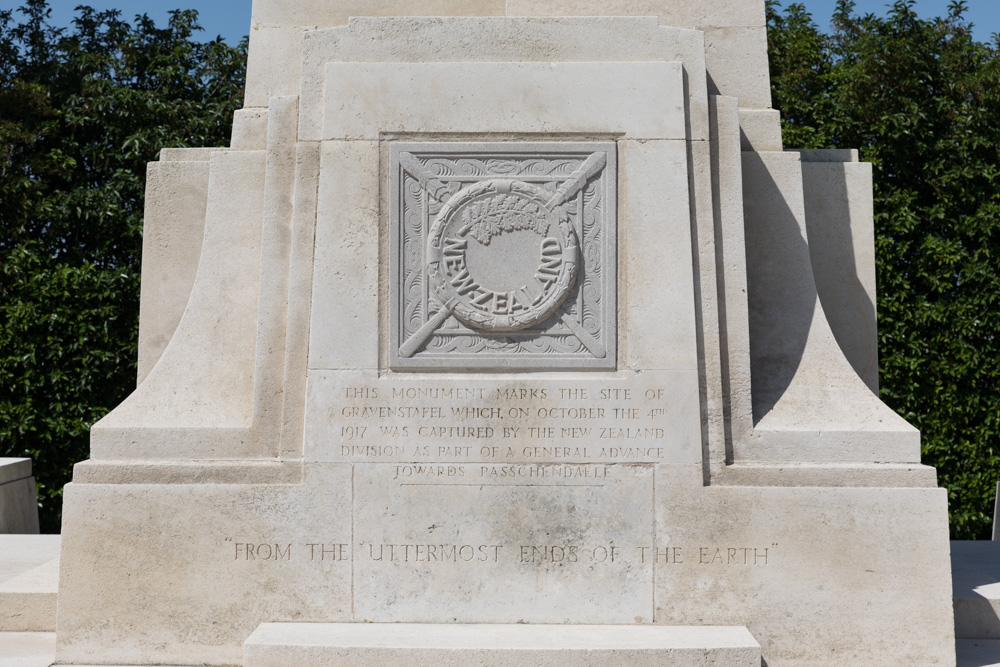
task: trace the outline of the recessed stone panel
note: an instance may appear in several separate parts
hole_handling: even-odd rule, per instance
[[[436,466],[415,477],[407,473],[405,464],[371,464],[354,466],[354,609],[356,622],[644,623],[652,622],[652,563],[642,563],[641,548],[653,541],[653,466],[637,465],[553,465],[493,466],[489,464]]]
[[[615,143],[504,143],[482,144],[434,143],[415,144],[395,143],[391,149],[390,365],[393,370],[436,369],[614,369],[617,355],[617,243],[617,155]]]
[[[333,462],[465,463],[482,461],[503,464],[538,463],[700,463],[702,454],[697,371],[620,372],[609,374],[540,374],[533,376],[471,376],[458,380],[436,376],[349,371],[312,371],[308,383],[305,460]]]

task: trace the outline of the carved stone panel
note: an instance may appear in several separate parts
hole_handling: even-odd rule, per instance
[[[394,143],[391,152],[390,177],[390,367],[395,370],[444,369],[612,369],[616,368],[617,206],[616,147],[614,143]]]

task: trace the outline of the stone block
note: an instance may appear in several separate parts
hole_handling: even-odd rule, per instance
[[[231,146],[232,150],[265,150],[267,142],[268,116],[267,108],[246,108],[235,111]]]
[[[634,370],[653,369],[697,369],[693,268],[691,244],[691,203],[687,177],[688,159],[685,143],[673,141],[624,141],[620,152],[622,180],[626,185],[622,197],[622,204],[630,214],[622,233],[620,262],[627,263],[626,278],[628,286],[623,301],[625,319],[622,367]]]
[[[725,26],[704,28],[706,61],[709,76],[710,92],[739,99],[740,108],[767,109],[771,107],[771,98],[767,46],[767,35],[765,26]]]
[[[36,568],[59,557],[60,551],[61,539],[59,535],[52,535],[0,534],[0,583]]]
[[[741,107],[767,109],[770,105],[770,95],[764,5],[757,0],[716,0],[698,3],[662,0],[558,0],[543,2],[535,0],[511,0],[508,4],[507,15],[515,16],[656,16],[662,25],[695,28],[704,32],[709,77],[719,94],[739,98]]]
[[[313,283],[312,320],[310,325],[309,368],[379,368],[379,342],[376,336],[359,336],[358,332],[378,332],[379,310],[370,306],[377,301],[379,292],[379,148],[377,142],[324,142],[321,151],[315,242],[315,278]]]
[[[374,16],[481,16],[504,15],[505,0],[423,0],[400,2],[386,2],[382,0],[352,0],[333,2],[322,0],[254,0],[252,11],[252,21],[257,24],[280,26],[286,25],[331,27],[345,23],[349,17]]]
[[[39,523],[35,479],[31,473],[31,459],[17,458],[0,458],[0,534],[37,534],[39,530]]]
[[[375,140],[384,132],[400,134],[441,133],[544,133],[556,131],[582,135],[618,132],[637,139],[681,139],[685,137],[682,72],[678,63],[520,63],[328,63],[324,140]],[[620,102],[624,98],[642,101],[644,106],[624,114]],[[392,95],[379,95],[379,91],[394,90]],[[649,114],[647,108],[656,108],[659,114]]]
[[[216,151],[211,155],[204,237],[195,278],[183,314],[170,341],[150,375],[122,405],[95,425],[92,431],[92,458],[101,458],[216,458],[255,457],[254,444],[244,433],[252,422],[253,382],[257,315],[256,306],[260,277],[260,242],[262,226],[265,155],[263,151]],[[183,393],[162,390],[179,383],[187,387]],[[136,434],[144,429],[148,435],[137,441]],[[233,247],[244,248],[244,252],[232,255]]]
[[[177,328],[192,291],[201,253],[208,196],[210,153],[195,153],[189,149],[165,149],[161,154],[161,161],[148,164],[144,217],[142,266],[146,276],[140,287],[140,314],[138,356],[138,384],[142,383],[159,360]]]
[[[764,3],[758,0],[713,0],[698,3],[669,0],[508,0],[506,13],[510,16],[542,16],[551,15],[574,16],[605,16],[616,15],[657,16],[661,24],[682,27],[739,26],[765,26]]]
[[[446,20],[422,18],[354,19],[344,28],[307,32],[303,41],[300,140],[321,140],[328,63],[512,63],[674,62],[683,62],[686,123],[686,138],[707,140],[707,77],[704,66],[705,48],[703,34],[697,31],[659,26],[655,19],[635,17],[567,18],[515,18],[503,20],[492,18],[453,18]],[[620,105],[626,108],[648,106],[639,98],[632,103]]]
[[[884,404],[867,387],[849,363],[833,333],[819,296],[809,248],[801,162],[797,153],[743,153],[743,186],[745,206],[749,319],[753,405],[755,431],[744,443],[733,442],[736,460],[758,461],[918,463],[920,458],[919,433]]]
[[[634,545],[650,543],[654,532],[652,509],[653,478],[648,467],[613,465],[481,465],[358,465],[354,475],[354,617],[360,622],[503,623],[577,623],[634,624],[653,620],[652,567],[623,561],[620,554]],[[468,514],[466,507],[479,507],[490,510]]]
[[[945,493],[943,489],[771,488],[707,487],[692,490],[675,481],[674,471],[663,465],[656,474],[657,550],[645,550],[645,559],[655,558],[655,622],[672,625],[744,622],[759,643],[768,665],[825,666],[836,664],[888,666],[953,664],[954,659]]]
[[[25,458],[0,458],[0,485],[32,477],[32,466],[31,459]]]
[[[0,534],[0,632],[38,632],[55,630],[55,607],[61,539],[59,535],[19,534]]]
[[[245,645],[246,667],[277,667],[293,663],[302,667],[339,665],[392,667],[417,664],[445,664],[461,667],[489,664],[499,667],[512,667],[529,664],[541,667],[587,667],[612,664],[627,664],[642,667],[667,664],[676,667],[757,667],[760,663],[760,647],[743,627],[643,627],[512,625],[354,624],[266,624],[257,629]]]
[[[779,111],[770,109],[740,109],[739,115],[741,138],[741,150],[746,151],[783,151],[783,146]]]
[[[300,484],[72,484],[66,487],[62,565],[59,598],[59,661],[65,664],[241,664],[241,644],[262,621],[342,622],[351,620],[351,469],[343,465],[313,465]]]
[[[250,27],[248,54],[248,74],[245,91],[244,109],[263,109],[267,107],[271,97],[298,95],[300,91],[302,43],[306,28],[298,26],[276,26],[255,24]]]
[[[244,107],[268,107],[270,97],[298,95],[302,56],[303,37],[306,31],[345,25],[350,17],[375,16],[486,16],[504,15],[504,0],[422,0],[395,6],[378,0],[354,0],[350,2],[330,2],[318,0],[303,2],[284,0],[258,0],[254,2],[250,34],[247,82]]]

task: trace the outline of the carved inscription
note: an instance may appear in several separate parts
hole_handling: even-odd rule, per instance
[[[331,432],[323,433],[330,460],[394,462],[482,462],[500,463],[565,462],[635,463],[698,460],[696,424],[684,408],[671,399],[676,394],[666,377],[660,379],[654,371],[624,383],[572,383],[522,380],[512,384],[469,381],[461,384],[378,382],[350,382],[336,389],[328,413],[336,425]],[[513,474],[518,468],[438,467],[431,465],[405,467],[405,474],[413,476],[454,475],[471,477],[486,474]]]
[[[393,370],[499,368],[564,369],[615,369],[617,361],[616,254],[616,146],[612,143],[395,144],[391,153],[390,366]]]
[[[235,538],[225,538],[224,543],[229,550],[232,560],[243,562],[270,562],[277,563],[299,561],[326,562],[349,562],[351,558],[350,544],[313,542],[299,543],[276,541],[245,541]]]
[[[535,564],[620,563],[624,565],[654,563],[663,565],[734,566],[763,567],[772,563],[777,544],[766,547],[730,546],[690,546],[676,547],[643,546],[625,547],[615,545],[559,544],[545,545],[512,543],[508,544],[487,544],[395,543],[383,544],[361,543],[358,547],[363,559],[370,562],[403,563],[485,564],[498,563],[505,559],[518,564]],[[240,542],[228,540],[231,544],[232,560],[246,562],[291,562],[295,560],[318,562],[351,562],[352,552],[348,544],[316,543]]]
[[[476,183],[457,194],[443,207],[430,233],[427,270],[434,291],[443,308],[474,329],[496,332],[517,331],[545,322],[566,300],[576,283],[579,250],[573,226],[548,207],[544,191],[524,182],[496,179]]]

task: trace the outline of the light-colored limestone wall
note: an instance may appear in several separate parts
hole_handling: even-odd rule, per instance
[[[505,0],[423,0],[405,3],[389,3],[379,0],[332,1],[328,0],[253,0],[245,107],[266,107],[271,97],[299,94],[299,74],[301,70],[302,38],[305,31],[344,25],[350,16],[503,16],[505,9]]]
[[[903,486],[934,486],[933,471],[917,465],[920,434],[883,406],[860,379],[841,349],[844,322],[826,312],[833,275],[817,255],[826,230],[850,216],[855,272],[868,285],[854,210],[811,212],[809,199],[819,187],[798,154],[782,152],[776,112],[768,109],[762,2],[416,2],[405,11],[456,18],[354,18],[347,16],[392,13],[396,3],[255,2],[248,108],[237,113],[232,149],[183,161],[207,166],[207,200],[196,275],[170,294],[188,293],[176,330],[155,329],[170,340],[134,395],[93,429],[93,460],[78,466],[67,488],[58,659],[64,664],[240,664],[242,643],[261,622],[410,622],[749,625],[772,667],[826,666],[831,655],[864,667],[912,663],[953,667],[947,586],[947,530],[944,492]],[[458,371],[393,368],[389,352],[393,145],[452,141],[464,152],[493,142],[612,145],[617,186],[615,368]],[[443,424],[455,421],[451,408],[516,408],[486,427],[516,426],[517,410],[614,405],[606,395],[630,388],[645,404],[615,420],[662,420],[664,452],[572,428],[561,439],[573,453],[549,453],[552,435],[509,436],[521,443],[509,466],[493,465],[488,435],[472,455],[468,435],[410,434],[391,441],[395,416],[381,408],[417,407]],[[573,563],[525,559],[523,549],[578,547]],[[474,560],[428,561],[429,546],[472,549]],[[601,461],[585,446],[641,450],[646,453]],[[473,397],[446,403],[419,390],[458,387]],[[368,440],[355,450],[350,440],[373,407]],[[502,474],[505,467],[547,477],[539,484]],[[863,188],[857,163],[836,166]],[[529,390],[519,404],[499,390]],[[619,17],[575,17],[568,14],[621,12]]]
[[[915,463],[920,461],[919,432],[875,397],[846,359],[832,331],[819,296],[808,240],[801,160],[797,153],[743,153],[743,163],[752,391],[755,431],[747,443],[734,443],[736,461],[770,460],[774,461]]]
[[[317,141],[322,139],[328,63],[491,63],[514,62],[518,63],[677,62],[683,64],[686,137],[693,140],[708,140],[708,87],[705,70],[704,37],[694,30],[661,27],[653,18],[611,17],[589,19],[565,18],[508,19],[468,18],[449,19],[405,18],[386,20],[367,18],[353,19],[346,28],[309,32],[304,38],[302,70],[300,140]],[[447,99],[448,91],[446,86],[441,92]]]
[[[91,449],[93,458],[236,458],[251,455],[252,447],[246,434],[251,424],[260,262],[260,248],[265,156],[261,151],[218,151],[211,155],[205,228],[196,277],[183,316],[160,359],[146,379],[128,399],[93,427]]]
[[[143,235],[142,274],[140,302],[138,361],[138,383],[145,379],[161,356],[177,327],[191,292],[200,257],[207,204],[210,151],[203,149],[175,149],[162,152],[160,161],[148,164]]]
[[[766,32],[763,0],[717,0],[695,3],[666,0],[429,0],[390,3],[373,0],[292,2],[288,0],[255,0],[253,5],[247,90],[245,103],[247,107],[267,107],[269,97],[297,94],[302,38],[305,31],[345,25],[350,17],[384,16],[655,16],[663,25],[696,28],[705,33],[709,75],[715,92],[739,98],[741,106],[749,108],[770,108],[770,94],[766,47]]]
[[[721,414],[713,417],[722,421],[724,441],[721,445],[711,441],[710,469],[716,473],[733,460],[733,443],[747,439],[753,427],[749,331],[747,303],[747,279],[743,201],[743,167],[740,149],[741,135],[738,101],[734,98],[713,97],[711,101],[712,140],[710,146],[712,165],[712,194],[713,214],[712,247],[716,269],[716,302],[718,307],[719,377],[708,386],[718,386],[723,398]],[[706,344],[706,368],[713,353]]]

